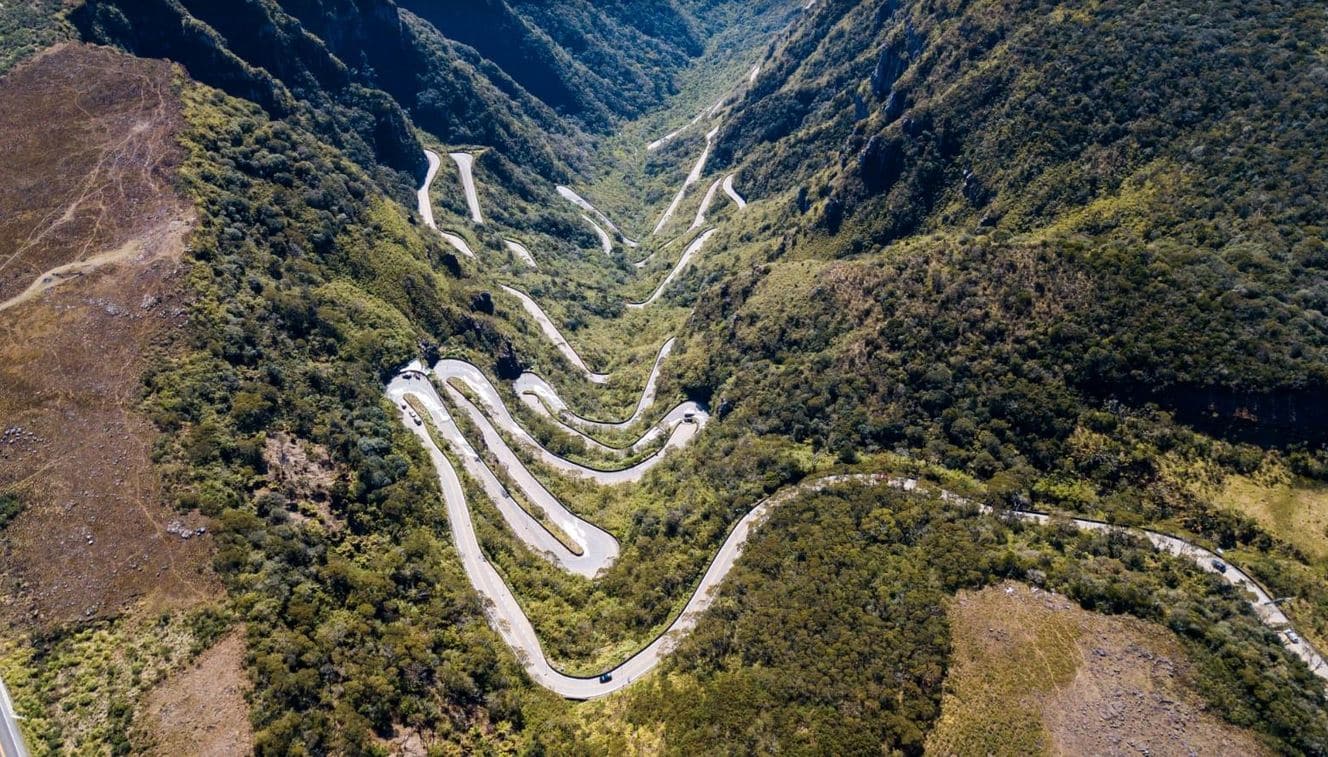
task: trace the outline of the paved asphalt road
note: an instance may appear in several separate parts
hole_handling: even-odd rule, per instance
[[[747,201],[734,189],[734,174],[730,174],[724,179],[723,188],[726,193],[741,210],[747,206]]]
[[[630,449],[637,449],[671,429],[669,441],[658,453],[629,468],[610,471],[590,469],[563,458],[542,447],[511,415],[494,386],[478,368],[464,361],[442,360],[431,371],[451,401],[479,429],[488,453],[532,507],[541,510],[574,545],[571,549],[510,497],[508,490],[461,433],[449,411],[418,362],[397,376],[386,388],[407,427],[421,439],[436,468],[456,543],[469,580],[484,599],[489,619],[534,680],[568,699],[587,699],[613,693],[654,669],[711,604],[713,592],[737,561],[751,530],[760,525],[776,505],[798,494],[848,482],[885,484],[906,490],[918,489],[918,481],[866,474],[832,476],[789,487],[753,506],[724,541],[682,610],[658,638],[601,677],[580,678],[563,674],[549,663],[529,621],[511,591],[480,551],[463,486],[451,461],[440,451],[428,429],[433,427],[521,541],[565,570],[593,578],[616,560],[620,549],[615,537],[572,513],[534,477],[507,443],[505,436],[527,447],[543,463],[563,473],[585,477],[603,485],[631,483],[639,479],[670,450],[686,445],[710,418],[702,408],[683,402],[647,431]],[[1178,538],[1144,529],[1120,529],[1147,540],[1160,550],[1191,561],[1245,592],[1254,610],[1265,623],[1278,629],[1282,644],[1328,681],[1328,664],[1309,643],[1289,633],[1290,621],[1258,584],[1240,569],[1219,562],[1216,554]],[[592,421],[574,415],[552,386],[536,374],[526,373],[513,386],[524,403],[556,421],[563,429],[604,450],[611,449],[585,435],[580,429],[625,429],[637,424],[654,402],[660,367],[675,343],[672,338],[661,348],[633,416],[619,423]],[[591,382],[606,383],[609,377],[590,370],[533,298],[506,286],[505,291],[518,298],[549,339]],[[645,302],[627,305],[639,309],[655,301],[716,230],[712,229],[693,240],[674,269]],[[719,186],[741,209],[747,203],[733,188],[733,174],[711,185],[697,215],[701,222]],[[666,224],[689,185],[699,179],[715,132],[707,135],[707,149],[656,229]],[[611,222],[569,188],[559,186],[558,191],[621,235]],[[1121,528],[1085,519],[1069,519],[1076,527],[1103,532]],[[1039,523],[1050,522],[1051,515],[1018,511],[1012,516]],[[422,405],[428,417],[421,418],[403,402],[409,395]],[[962,505],[975,504],[943,490],[940,497]],[[451,383],[462,382],[480,403],[475,404]]]
[[[453,152],[448,154],[457,165],[461,178],[463,188],[472,221],[477,224],[483,224],[484,222],[481,212],[473,174],[473,156],[463,152]]]
[[[688,245],[679,261],[663,281],[645,301],[638,303],[627,303],[627,309],[642,309],[656,302],[662,295],[666,289],[688,264],[692,257],[706,244],[718,229],[710,229],[699,236]]]
[[[479,368],[465,361],[446,359],[435,364],[432,373],[455,407],[459,407],[480,430],[486,446],[519,482],[517,468],[524,472],[525,466],[509,447],[503,435],[514,438],[533,452],[540,462],[562,473],[589,479],[603,486],[637,482],[671,450],[686,445],[710,419],[708,413],[696,403],[686,402],[679,405],[654,427],[661,430],[672,429],[668,440],[661,450],[631,467],[614,470],[600,470],[587,467],[561,457],[543,447],[523,428],[519,425],[503,403],[497,390]],[[483,405],[483,410],[450,384],[454,381],[464,383]],[[684,422],[689,415],[694,422]]]
[[[652,233],[657,234],[665,227],[674,214],[684,198],[689,187],[700,179],[713,147],[714,140],[720,130],[718,126],[706,134],[706,142],[702,153],[685,179],[674,199],[662,215]]]
[[[600,224],[619,236],[623,243],[629,247],[637,247],[639,243],[626,236],[608,217],[589,202],[569,187],[562,185],[557,185],[555,191],[561,196],[597,218],[599,223],[586,218],[601,231]],[[609,247],[606,251],[611,250],[611,242]]]
[[[593,383],[607,383],[609,375],[591,371],[581,357],[563,336],[559,329],[530,296],[514,288],[504,285],[502,290],[520,301],[523,308],[537,323],[544,334],[571,363],[582,372]]]
[[[18,717],[14,710],[12,701],[7,688],[0,679],[0,753],[7,757],[27,757],[28,753],[18,722]]]
[[[439,155],[426,149],[425,154],[428,161],[428,169],[424,183],[417,192],[417,201],[418,211],[427,226],[434,230],[438,229],[434,217],[430,195],[431,186],[440,168],[441,160]]]
[[[549,418],[569,433],[605,450],[611,449],[581,433],[580,429],[615,431],[625,431],[637,424],[655,401],[659,376],[664,361],[671,352],[676,343],[676,338],[670,338],[664,343],[657,356],[641,396],[631,416],[623,421],[597,421],[584,418],[572,412],[553,386],[540,376],[532,372],[523,373],[513,384],[513,389],[525,404],[535,411]],[[635,451],[649,441],[649,433],[627,450]]]

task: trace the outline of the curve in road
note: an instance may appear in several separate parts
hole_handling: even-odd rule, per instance
[[[699,181],[712,149],[715,137],[719,134],[719,127],[717,126],[706,134],[706,143],[702,153],[684,180],[683,184],[659,220],[652,234],[658,234],[669,222],[684,198],[691,185]]]
[[[435,464],[462,563],[474,588],[485,598],[490,622],[514,652],[534,681],[569,699],[589,699],[613,693],[651,671],[676,645],[679,639],[694,628],[701,614],[713,603],[713,592],[736,563],[752,530],[764,522],[774,507],[796,495],[847,482],[886,484],[908,491],[919,489],[917,480],[889,478],[876,473],[832,476],[789,487],[755,505],[739,520],[710,563],[679,615],[649,645],[599,677],[567,676],[548,661],[531,624],[510,589],[484,557],[476,539],[470,513],[456,472],[419,423],[412,425],[411,411],[402,409],[403,422],[420,437]],[[1139,529],[1120,529],[1150,541],[1156,547],[1177,556],[1194,560],[1199,566],[1254,594],[1251,604],[1265,623],[1278,624],[1287,622],[1280,610],[1269,603],[1269,597],[1251,578],[1232,566],[1224,572],[1213,568],[1214,554],[1178,538]],[[1302,641],[1294,644],[1285,634],[1278,636],[1289,651],[1301,658],[1322,678],[1328,681],[1328,669],[1319,653]],[[1077,527],[1108,531],[1117,527],[1082,519],[1069,519]],[[1041,523],[1051,521],[1051,515],[1018,511],[1011,516]],[[396,402],[403,396],[399,376],[388,389]],[[942,499],[972,506],[970,501],[944,491]],[[430,407],[431,420],[450,424],[444,409],[441,416]]]
[[[650,672],[693,627],[712,601],[712,593],[734,566],[751,531],[762,523],[774,507],[794,495],[847,481],[883,483],[906,490],[918,489],[918,481],[871,474],[832,476],[789,487],[755,505],[735,524],[680,612],[652,642],[604,675],[586,678],[567,675],[550,664],[529,621],[510,589],[482,554],[458,474],[429,431],[434,428],[522,542],[566,570],[592,578],[617,559],[619,547],[613,536],[572,513],[539,483],[505,441],[504,432],[532,450],[538,459],[556,470],[607,485],[637,481],[671,449],[687,444],[708,417],[684,409],[702,422],[685,425],[672,411],[637,443],[673,424],[669,443],[645,461],[618,471],[603,471],[576,464],[545,449],[516,422],[487,378],[469,362],[446,360],[433,368],[451,402],[478,428],[488,450],[534,508],[543,512],[581,552],[569,548],[533,515],[512,501],[507,489],[466,440],[435,389],[416,363],[386,387],[406,426],[421,439],[436,469],[457,547],[470,583],[485,599],[490,623],[514,652],[532,679],[566,698],[587,699],[615,692]],[[1103,531],[1120,530],[1150,542],[1156,548],[1192,562],[1251,595],[1254,612],[1269,626],[1289,625],[1289,620],[1254,580],[1232,565],[1219,569],[1215,554],[1176,537],[1142,529],[1122,528],[1086,519],[1067,519],[1078,528]],[[524,403],[553,419],[571,434],[582,428],[624,427],[638,421],[653,400],[660,364],[674,344],[672,339],[661,349],[635,413],[622,425],[590,421],[571,414],[551,386],[534,374],[526,373],[513,385]],[[591,372],[532,298],[505,285],[503,289],[519,299],[547,336],[592,381],[603,384],[609,377]],[[653,303],[716,231],[712,228],[692,241],[678,263],[647,301],[627,305],[639,309]],[[1279,633],[1282,644],[1328,681],[1328,666],[1308,641]],[[662,229],[703,169],[718,129],[709,132],[705,150],[654,231]],[[719,185],[741,209],[746,203],[733,187],[733,174],[711,186],[698,217],[703,218]],[[622,235],[603,215],[565,186],[557,191]],[[1051,522],[1050,514],[1016,511],[1009,516],[1039,523]],[[941,499],[993,512],[964,498],[941,490]],[[428,424],[404,401],[410,396],[426,410]],[[464,382],[483,406],[475,404],[451,382]]]
[[[440,230],[439,233],[442,238],[449,243],[452,247],[468,257],[473,258],[477,257],[463,238],[456,234],[449,232]]]
[[[523,292],[502,284],[501,289],[521,302],[523,308],[537,323],[545,335],[569,361],[584,374],[587,379],[594,383],[602,384],[608,382],[609,378],[608,374],[598,373],[590,370],[581,357],[563,336],[559,329],[532,298]]]
[[[530,267],[537,270],[539,267],[530,251],[521,243],[511,239],[503,239],[507,248]]]
[[[717,229],[712,228],[701,234],[688,245],[679,261],[663,281],[646,300],[638,303],[627,303],[626,307],[630,309],[642,309],[656,302],[662,295],[666,289],[689,263],[691,259],[695,256],[712,236],[716,233]]]
[[[430,193],[432,184],[438,174],[441,164],[441,157],[436,153],[426,149],[424,153],[428,162],[428,168],[424,182],[417,192],[417,202],[418,212],[428,227],[434,230],[438,230],[433,213]]]
[[[734,188],[734,182],[735,174],[730,174],[723,180],[723,188],[725,192],[738,207],[740,209],[744,209],[748,203]]]
[[[1244,571],[1226,562],[1216,553],[1177,537],[1148,529],[1123,527],[1087,519],[1069,518],[1070,522],[1080,529],[1104,532],[1122,532],[1148,541],[1158,550],[1193,562],[1204,571],[1214,574],[1236,588],[1253,596],[1248,602],[1263,623],[1278,630],[1278,639],[1287,650],[1305,662],[1312,672],[1323,680],[1328,681],[1328,665],[1323,657],[1303,636],[1286,633],[1293,624],[1263,587]],[[1055,516],[1034,512],[1012,512],[1013,516],[1024,520],[1045,524],[1052,522]],[[958,501],[963,499],[945,492],[942,496]],[[985,512],[993,512],[988,506],[979,506]]]
[[[474,223],[479,224],[484,223],[480,208],[476,187],[473,175],[473,167],[474,159],[471,154],[462,152],[453,152],[448,154],[457,165],[471,218]]]
[[[440,234],[442,238],[458,251],[471,258],[477,257],[462,237],[453,233],[440,230],[434,217],[430,193],[432,185],[439,171],[441,164],[441,159],[438,154],[426,149],[425,154],[428,164],[428,168],[424,182],[417,192],[417,210],[426,225]]]
[[[588,215],[583,213],[580,217],[591,226],[599,239],[602,251],[607,255],[611,255],[613,250],[613,243],[612,238],[607,231]]]
[[[569,187],[564,185],[556,185],[556,191],[560,196],[597,218],[603,226],[609,229],[621,239],[625,245],[633,248],[639,246],[638,242],[629,238],[603,213],[592,204]]]
[[[598,421],[587,419],[572,412],[553,387],[539,375],[529,372],[523,373],[513,384],[513,389],[523,402],[537,412],[546,416],[572,434],[579,433],[578,428],[607,431],[625,431],[638,423],[655,401],[659,376],[665,359],[671,353],[677,338],[669,338],[658,353],[641,396],[631,416],[624,421]],[[565,416],[572,425],[563,422]]]
[[[459,533],[460,522],[452,505],[459,500],[467,526],[471,518],[453,464],[440,452],[429,431],[430,426],[440,436],[460,461],[462,466],[496,507],[517,538],[530,548],[564,570],[587,577],[593,577],[615,560],[619,551],[617,540],[608,533],[571,513],[521,465],[509,448],[496,453],[503,464],[517,462],[505,471],[534,507],[538,507],[582,552],[574,552],[538,520],[515,501],[507,488],[466,439],[454,419],[419,365],[415,363],[389,383],[387,391],[408,428],[424,441],[437,470],[455,535]],[[406,402],[411,397],[426,409],[426,418],[421,418]]]
[[[543,446],[517,422],[502,401],[497,390],[480,369],[467,361],[445,359],[437,362],[431,371],[455,406],[461,408],[481,431],[486,446],[509,470],[525,466],[512,452],[500,430],[532,451],[540,462],[564,474],[588,479],[600,485],[613,485],[638,482],[651,469],[660,462],[668,451],[686,445],[708,423],[709,415],[695,403],[682,403],[655,425],[656,436],[666,432],[670,435],[664,446],[654,454],[630,467],[618,469],[599,469],[582,465],[555,454]],[[483,405],[482,409],[452,385],[452,381],[464,383]]]
[[[711,110],[707,109],[700,112],[690,121],[683,126],[649,143],[647,146],[647,152],[653,152],[664,146],[701,121]]]

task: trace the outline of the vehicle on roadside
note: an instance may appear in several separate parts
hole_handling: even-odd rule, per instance
[[[692,411],[689,411],[684,414],[683,422],[688,423],[697,423],[697,418],[696,413]]]
[[[1296,633],[1296,632],[1290,629],[1286,629],[1284,633],[1288,641],[1293,644],[1299,644],[1301,641],[1300,637]]]
[[[1211,564],[1212,568],[1221,573],[1225,573],[1227,569],[1227,564],[1223,561],[1219,559],[1212,559]]]

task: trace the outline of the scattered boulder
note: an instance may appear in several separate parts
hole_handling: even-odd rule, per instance
[[[859,173],[866,187],[873,192],[883,192],[889,190],[899,179],[904,169],[905,157],[902,143],[898,139],[888,138],[878,134],[872,137],[859,157]]]
[[[524,370],[524,366],[509,341],[503,340],[498,350],[495,365],[495,371],[499,378],[506,381],[516,380]]]
[[[471,302],[471,307],[474,311],[492,315],[495,311],[495,305],[491,293],[487,291],[483,291],[474,295]]]

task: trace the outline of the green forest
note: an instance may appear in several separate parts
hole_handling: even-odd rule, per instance
[[[40,632],[18,626],[0,656],[34,753],[143,753],[153,742],[132,724],[150,683],[194,659],[231,629],[242,629],[252,743],[256,754],[390,754],[411,731],[429,754],[922,754],[940,716],[952,660],[951,597],[1013,579],[1060,595],[1095,613],[1131,616],[1163,629],[1184,649],[1186,682],[1206,710],[1276,754],[1328,754],[1328,701],[1323,684],[1227,580],[1125,534],[1081,531],[1069,515],[1171,534],[1217,552],[1268,589],[1309,644],[1328,644],[1328,456],[1328,14],[1318,2],[1047,2],[1040,0],[684,0],[434,3],[417,0],[83,0],[63,8],[23,1],[0,10],[0,76],[57,39],[174,61],[185,113],[178,184],[197,215],[184,260],[187,315],[143,375],[140,408],[159,434],[151,455],[176,510],[206,517],[224,597],[204,610],[167,614],[145,631],[111,619]],[[622,456],[596,451],[510,389],[525,370],[546,379],[582,418],[631,417],[661,345],[676,335],[653,405],[629,427],[587,433],[604,446],[627,447],[682,400],[709,408],[709,425],[634,484],[605,487],[555,471],[509,434],[509,443],[549,493],[618,539],[619,557],[594,580],[560,570],[517,538],[475,480],[462,476],[482,553],[519,601],[553,666],[591,678],[644,648],[675,619],[738,521],[766,497],[780,497],[703,614],[654,672],[603,700],[566,701],[528,676],[463,567],[433,463],[383,388],[409,362],[454,358],[478,365],[534,442],[581,465],[620,469],[651,458],[663,440]],[[146,650],[153,633],[184,639],[178,659],[137,665],[133,685],[98,681],[116,716],[91,735],[79,729],[61,670],[90,664],[109,645]],[[530,294],[606,385],[590,383],[502,286]],[[443,156],[430,201],[439,229],[460,236],[477,256],[461,254],[416,212],[429,149]],[[637,309],[702,229],[718,231],[652,307]],[[485,225],[471,224],[452,151],[471,153]],[[650,234],[715,129],[708,163],[661,234]],[[607,256],[599,247],[599,217],[558,196],[555,185],[573,186],[619,227]],[[844,474],[912,477],[917,489],[858,483],[794,490],[823,476]],[[291,458],[326,460],[317,481],[282,469]],[[0,535],[24,504],[0,488]],[[1045,527],[1009,516],[1024,509],[1056,514]],[[704,221],[688,228],[708,187],[716,197]],[[714,187],[733,176],[745,208]],[[479,429],[459,421],[459,434],[483,450]],[[507,241],[530,248],[538,267],[521,263]]]

